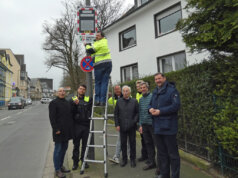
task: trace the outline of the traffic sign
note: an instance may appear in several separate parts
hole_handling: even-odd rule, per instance
[[[97,30],[98,32],[97,25],[97,14],[95,9],[90,7],[91,8],[79,8],[77,13],[78,19],[77,24],[78,22],[78,30],[80,37],[80,41],[87,43],[93,43],[94,40],[96,36]]]
[[[84,72],[91,72],[93,69],[93,60],[91,56],[87,56],[82,59],[80,64],[81,68]]]

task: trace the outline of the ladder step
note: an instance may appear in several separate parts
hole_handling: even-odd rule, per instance
[[[104,160],[89,160],[87,159],[83,161],[85,161],[85,162],[98,163],[105,163]]]
[[[118,137],[118,134],[107,134],[107,136],[114,137]]]
[[[110,126],[115,127],[115,124],[107,124],[107,126]]]
[[[90,131],[90,133],[105,133],[105,131]]]
[[[105,106],[93,106],[94,108],[99,107],[107,107]]]
[[[112,147],[116,147],[116,144],[107,144],[107,146]]]
[[[88,147],[101,148],[105,148],[105,146],[103,145],[87,145]]]
[[[93,117],[92,120],[104,120],[104,117]]]
[[[108,117],[114,117],[114,114],[107,114]]]

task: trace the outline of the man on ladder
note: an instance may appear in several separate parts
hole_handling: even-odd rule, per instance
[[[97,32],[96,37],[96,41],[92,44],[94,45],[86,44],[86,51],[89,55],[90,53],[94,59],[94,65],[95,85],[95,105],[105,106],[106,100],[107,88],[110,76],[110,74],[112,70],[112,63],[111,58],[110,51],[108,47],[108,42],[103,32]]]
[[[89,133],[90,119],[92,108],[92,98],[88,96],[85,96],[86,89],[86,85],[80,85],[77,91],[78,94],[72,98],[71,105],[72,105],[73,123],[73,143],[74,145],[72,157],[73,161],[73,166],[72,170],[76,170],[78,168],[80,148],[80,141],[82,140],[81,156],[80,159],[83,162],[85,152]],[[86,162],[85,167],[85,169],[89,167],[87,163]]]

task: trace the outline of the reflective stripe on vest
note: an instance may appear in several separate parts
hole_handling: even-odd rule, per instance
[[[89,102],[89,96],[85,96],[84,99],[85,102]]]

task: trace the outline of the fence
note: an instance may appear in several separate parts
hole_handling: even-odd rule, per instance
[[[188,133],[187,134],[186,129],[190,127],[189,123],[187,123],[189,119],[183,118],[183,116],[180,112],[180,119],[184,121],[180,121],[180,130],[178,134],[178,144],[180,148],[181,149],[185,151],[195,155],[208,161],[214,163],[212,164],[217,165],[220,170],[221,174],[230,177],[238,177],[238,157],[229,154],[223,149],[221,144],[220,144],[216,138],[215,133],[211,133],[211,136],[214,137],[214,142],[216,142],[215,147],[214,144],[209,143],[205,140],[200,137],[200,133],[194,134]],[[214,115],[219,112],[224,108],[222,104],[224,103],[227,98],[225,96],[221,97],[215,96],[214,94],[213,98],[214,110]],[[230,98],[228,99],[233,99],[237,97],[232,97],[234,98]]]

